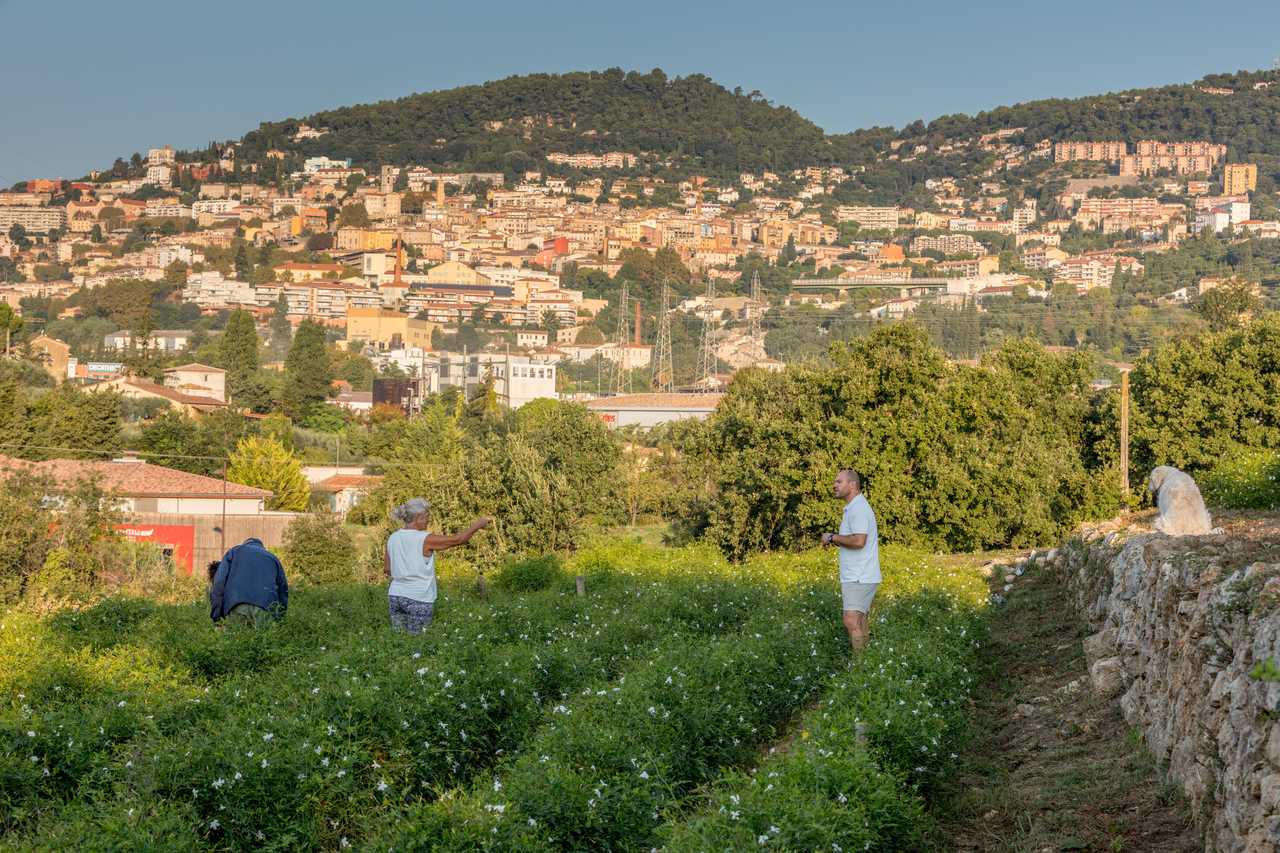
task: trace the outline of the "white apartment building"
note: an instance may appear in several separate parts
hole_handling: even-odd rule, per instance
[[[556,365],[553,358],[490,353],[466,355],[441,353],[437,361],[438,380],[441,388],[452,386],[461,388],[468,393],[491,377],[498,400],[513,409],[540,398],[556,399]]]
[[[206,199],[195,201],[190,208],[193,215],[207,214],[225,214],[234,210],[240,206],[240,202],[235,199]]]
[[[959,233],[934,236],[918,236],[911,241],[910,250],[914,256],[929,250],[941,252],[945,255],[962,254],[970,254],[978,257],[986,254],[986,247],[968,234]]]
[[[146,216],[160,218],[192,218],[192,208],[184,205],[166,202],[151,201],[147,203],[145,210]]]
[[[145,183],[161,186],[171,186],[173,173],[172,167],[168,165],[150,165],[147,169]]]
[[[7,234],[14,224],[20,224],[28,233],[45,234],[51,231],[64,228],[67,222],[65,207],[35,207],[11,205],[9,206],[0,206],[0,230]]]
[[[147,348],[154,352],[163,353],[173,353],[187,349],[192,334],[190,330],[156,330],[149,335]],[[134,346],[134,340],[132,332],[127,330],[122,330],[111,334],[104,336],[104,349],[111,350],[127,350]]]
[[[313,281],[296,283],[276,283],[260,285],[254,288],[257,305],[261,307],[273,307],[283,292],[287,304],[289,315],[320,320],[345,320],[349,307],[381,308],[383,304],[382,296],[374,289],[350,282]]]
[[[246,282],[224,278],[220,272],[215,270],[190,274],[182,292],[183,300],[196,304],[203,309],[218,309],[241,305],[257,305],[257,295],[253,286]]]
[[[309,157],[304,160],[304,172],[310,174],[316,173],[327,170],[342,169],[346,169],[350,168],[352,162],[349,158],[340,160],[330,158],[326,156]]]
[[[152,148],[148,150],[147,159],[147,163],[152,166],[161,165],[172,165],[176,161],[174,149],[167,145],[160,148]]]
[[[853,221],[863,228],[882,229],[892,230],[898,228],[902,211],[897,207],[854,206],[840,206],[836,208],[837,221]]]

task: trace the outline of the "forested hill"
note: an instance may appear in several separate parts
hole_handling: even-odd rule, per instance
[[[1026,128],[1014,141],[1114,139],[1206,140],[1228,144],[1232,156],[1280,155],[1280,70],[1211,75],[1197,82],[1078,98],[1038,100],[970,115],[956,114],[910,124],[901,129],[875,128],[831,135],[790,108],[774,105],[758,93],[727,89],[703,75],[670,78],[658,68],[648,73],[611,70],[517,76],[483,84],[411,95],[397,100],[334,109],[302,118],[265,123],[242,139],[241,162],[263,162],[268,149],[285,151],[292,167],[300,157],[318,155],[347,158],[362,166],[415,164],[441,168],[514,173],[543,166],[548,152],[591,153],[622,151],[671,161],[678,169],[728,177],[739,171],[786,170],[809,165],[867,165],[895,139],[914,140],[934,146],[1008,128]],[[293,138],[303,124],[328,131],[317,138]]]
[[[243,139],[243,155],[256,162],[270,148],[301,154],[351,158],[357,165],[392,164],[463,167],[481,171],[514,171],[542,166],[547,152],[592,153],[618,151],[690,158],[709,171],[787,169],[832,160],[823,130],[791,109],[770,104],[759,94],[727,90],[704,75],[670,78],[659,69],[646,74],[611,69],[606,71],[518,76],[474,86],[411,95],[398,100],[334,109],[307,117],[263,124]],[[293,141],[292,136],[302,123],[329,131],[319,138]]]
[[[1280,71],[1241,72],[1210,75],[1195,83],[1134,90],[1082,98],[1039,100],[995,109],[970,116],[960,114],[943,116],[926,124],[917,122],[904,128],[900,136],[959,140],[1006,128],[1025,127],[1022,142],[1077,140],[1205,140],[1229,145],[1233,156],[1252,154],[1280,155]]]

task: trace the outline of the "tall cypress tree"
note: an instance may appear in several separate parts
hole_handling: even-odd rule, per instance
[[[238,309],[229,316],[219,347],[220,366],[227,371],[226,382],[228,395],[232,404],[253,406],[256,381],[259,367],[258,338],[255,324],[251,315],[243,309]]]
[[[283,356],[287,351],[292,339],[293,329],[288,317],[288,302],[282,291],[274,307],[272,318],[270,322],[271,338],[271,346],[277,357]]]
[[[285,413],[296,420],[304,417],[311,407],[327,398],[333,375],[332,367],[325,345],[325,332],[323,326],[307,319],[299,325],[285,363],[285,381],[283,399]]]

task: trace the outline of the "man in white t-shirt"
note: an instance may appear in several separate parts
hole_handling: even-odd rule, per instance
[[[834,495],[846,502],[839,532],[822,534],[822,545],[836,544],[839,548],[838,561],[843,603],[843,621],[854,649],[859,651],[866,645],[868,634],[867,615],[881,580],[876,517],[861,489],[861,477],[855,469],[844,469],[837,474],[834,484]]]

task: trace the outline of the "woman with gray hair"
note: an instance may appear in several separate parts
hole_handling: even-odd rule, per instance
[[[430,503],[424,499],[415,497],[391,510],[391,516],[404,526],[387,538],[385,568],[391,581],[388,592],[390,621],[393,629],[418,634],[431,623],[437,594],[435,553],[465,544],[479,531],[491,522],[487,517],[477,518],[464,532],[453,534],[433,534],[427,531],[430,518]]]

